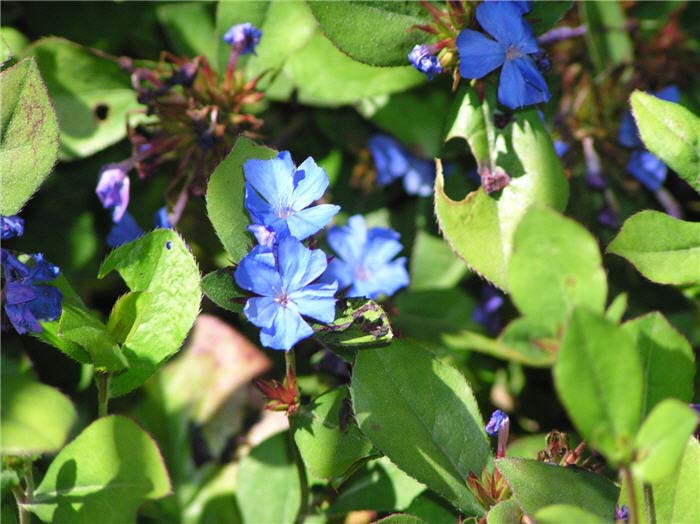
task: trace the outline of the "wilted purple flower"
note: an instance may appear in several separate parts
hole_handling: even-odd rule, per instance
[[[17,215],[8,216],[0,215],[1,235],[1,240],[7,240],[11,238],[22,236],[24,232],[24,220]]]
[[[245,179],[245,205],[250,215],[253,224],[263,226],[278,235],[288,230],[291,235],[301,241],[321,230],[339,210],[340,206],[325,204],[309,207],[312,203],[322,197],[329,183],[328,177],[323,169],[319,167],[310,156],[296,169],[288,151],[283,151],[275,158],[267,160],[252,159],[245,162],[243,168]]]
[[[102,204],[105,209],[113,209],[112,217],[114,222],[119,222],[126,211],[129,201],[129,196],[130,180],[124,168],[118,164],[110,164],[102,168],[96,189],[96,193]]]
[[[250,23],[243,23],[232,26],[223,36],[223,41],[228,44],[236,47],[240,49],[240,54],[246,54],[251,53],[255,54],[255,48],[258,44],[262,35],[262,32]]]
[[[56,278],[60,272],[58,267],[46,261],[41,254],[30,255],[34,263],[31,267],[21,262],[8,250],[2,248],[1,255],[5,282],[3,290],[5,311],[8,318],[19,334],[44,331],[38,320],[55,320],[60,316],[62,295],[59,289],[53,286],[42,284]]]
[[[473,311],[472,317],[474,321],[481,325],[492,335],[494,335],[499,332],[502,325],[501,319],[499,311],[504,303],[504,298],[501,292],[493,285],[485,284],[482,288],[479,302]]]
[[[616,522],[628,522],[629,516],[629,508],[625,505],[620,506],[616,505],[615,510],[615,518]]]
[[[442,67],[437,57],[433,54],[428,46],[424,45],[415,45],[408,55],[409,62],[420,72],[427,76],[428,80],[432,80],[435,74],[439,74],[443,72]]]
[[[289,350],[299,341],[312,335],[314,331],[301,315],[326,323],[332,322],[335,317],[335,295],[337,284],[320,283],[312,284],[324,271],[327,265],[326,256],[321,250],[310,250],[294,237],[284,236],[276,245],[275,253],[269,252],[256,248],[242,259],[234,275],[238,286],[259,296],[248,299],[244,312],[249,321],[261,328],[260,339],[262,344],[273,349]]]
[[[487,434],[493,436],[497,435],[499,431],[505,424],[509,422],[509,418],[503,411],[496,409],[492,414],[490,419],[485,428]]]
[[[338,257],[329,262],[323,281],[336,281],[340,289],[349,288],[346,296],[375,298],[380,295],[392,295],[399,289],[408,285],[409,277],[405,267],[406,257],[394,258],[403,248],[398,233],[388,228],[376,227],[368,230],[364,218],[360,215],[354,215],[345,226],[331,228],[327,234],[327,241]]]

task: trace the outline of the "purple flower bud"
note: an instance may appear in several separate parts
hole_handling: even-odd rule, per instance
[[[616,505],[615,510],[615,520],[618,521],[627,522],[629,518],[629,510],[627,506],[625,505],[620,506]]]
[[[492,414],[490,419],[485,428],[487,434],[493,436],[497,435],[504,426],[509,423],[509,417],[505,413],[500,410],[495,410]]]
[[[224,35],[223,39],[224,42],[239,49],[241,54],[255,53],[255,48],[258,44],[262,35],[262,32],[250,23],[243,23],[232,26]]]
[[[105,209],[113,209],[113,213],[112,218],[114,222],[119,222],[126,211],[129,200],[129,196],[130,180],[124,168],[118,164],[110,164],[103,167],[100,173],[100,178],[96,189],[96,193],[102,204]]]
[[[22,236],[24,232],[24,220],[20,217],[16,215],[11,216],[0,216],[1,232],[1,239],[5,240],[16,237]]]
[[[496,287],[487,284],[482,287],[481,297],[478,305],[474,308],[472,316],[473,320],[483,326],[491,335],[495,335],[500,329],[502,324],[499,310],[502,306],[504,302],[504,298],[500,292]]]
[[[620,221],[618,216],[612,208],[606,205],[601,210],[598,215],[598,220],[601,225],[610,229],[615,230],[619,229],[620,225]]]
[[[434,74],[439,74],[443,72],[442,67],[437,57],[431,53],[427,45],[416,45],[408,55],[408,60],[417,70],[426,75],[429,80],[432,80]]]

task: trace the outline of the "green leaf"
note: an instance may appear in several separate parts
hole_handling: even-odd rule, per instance
[[[600,1],[582,2],[578,3],[582,21],[587,25],[586,39],[589,50],[589,55],[599,73],[609,71],[622,64],[631,64],[633,57],[633,45],[625,27],[626,17],[620,2],[614,1]]]
[[[639,131],[642,140],[647,148],[675,171],[691,185],[696,191],[700,193],[700,118],[679,104],[663,100],[649,94],[639,91],[634,91],[630,98],[632,109]]]
[[[435,38],[417,29],[411,30],[411,26],[427,23],[431,20],[426,10],[417,2],[361,1],[344,3],[323,1],[312,1],[307,3],[324,33],[335,46],[355,60],[375,66],[397,66],[406,64],[409,51],[417,44],[429,43]]]
[[[127,339],[133,330],[139,326],[142,321],[142,317],[151,305],[152,295],[147,292],[129,292],[119,297],[113,306],[107,324],[107,329],[117,341],[119,344],[123,344]]]
[[[205,295],[218,306],[234,313],[243,314],[244,300],[248,295],[236,285],[233,274],[234,268],[224,268],[212,272],[204,276],[201,283],[202,289]]]
[[[700,444],[696,438],[692,437],[688,439],[681,463],[672,476],[652,485],[656,506],[657,522],[661,523],[700,522],[700,484]]]
[[[372,445],[359,430],[353,418],[348,388],[340,387],[320,395],[309,405],[302,406],[301,410],[291,419],[296,444],[303,460],[309,470],[318,478],[329,479],[342,476],[354,463],[368,455],[372,449]]]
[[[72,306],[64,306],[59,324],[58,335],[62,338],[78,345],[89,353],[91,362],[97,371],[112,372],[119,372],[128,366],[127,360],[121,351],[116,338],[108,331],[106,326],[86,310]]]
[[[55,457],[43,479],[25,506],[43,521],[55,524],[93,524],[97,522],[108,524],[120,524],[135,523],[137,510],[144,501],[158,499],[171,493],[170,481],[157,446],[153,439],[131,420],[121,416],[110,416],[98,419],[86,428]]]
[[[126,136],[127,113],[139,107],[135,93],[131,87],[128,73],[120,69],[115,59],[59,38],[47,38],[37,41],[24,52],[34,57],[44,78],[58,115],[61,142],[59,156],[63,160],[71,160],[88,157],[119,141]]]
[[[607,252],[626,258],[630,262],[647,278],[657,283],[681,285],[700,282],[700,223],[683,221],[657,211],[645,210],[634,215],[625,221],[621,230],[607,248]]]
[[[563,523],[574,524],[609,524],[610,520],[601,517],[595,514],[572,505],[566,504],[557,504],[545,507],[537,511],[534,516],[535,520],[538,524],[559,524]]]
[[[118,271],[130,289],[136,292],[148,292],[150,297],[144,311],[140,312],[138,325],[133,325],[121,348],[129,364],[128,370],[113,378],[110,384],[110,393],[114,396],[122,395],[139,386],[171,356],[179,350],[199,311],[201,293],[199,285],[200,277],[196,262],[178,234],[171,229],[158,229],[134,241],[117,248],[102,263],[98,276],[102,278],[112,271]]]
[[[420,518],[412,515],[406,514],[393,514],[381,519],[375,522],[378,524],[428,524],[427,522]]]
[[[208,186],[206,197],[208,216],[220,240],[234,263],[239,262],[247,253],[253,242],[252,237],[246,228],[251,223],[244,205],[245,181],[243,173],[243,165],[247,159],[271,159],[277,157],[277,152],[266,147],[257,145],[245,137],[239,137],[230,153],[217,167],[211,175]]]
[[[156,13],[158,20],[165,30],[169,40],[172,44],[174,52],[179,55],[183,55],[193,58],[198,55],[205,55],[212,65],[216,63],[216,52],[217,42],[214,37],[215,30],[214,25],[213,12],[210,5],[204,3],[190,2],[180,2],[173,4],[161,4],[156,7]]]
[[[443,238],[432,235],[423,231],[418,231],[415,238],[410,259],[410,290],[442,289],[451,288],[458,284],[468,272],[468,266],[454,254]]]
[[[619,493],[619,488],[602,476],[574,467],[564,467],[521,458],[501,458],[496,461],[496,466],[504,477],[525,512],[531,516],[541,509],[554,504],[566,504],[573,505],[610,522],[614,519],[615,507]]]
[[[547,31],[556,25],[570,9],[573,4],[572,0],[539,0],[532,3],[532,8],[524,17],[531,22],[531,27],[535,35],[539,35]]]
[[[645,418],[658,403],[667,398],[673,398],[691,403],[693,396],[693,380],[695,372],[694,354],[689,343],[666,319],[660,312],[654,312],[627,322],[622,327],[634,340],[636,349],[641,363],[644,380],[644,393],[642,398],[641,415]]]
[[[534,204],[548,205],[558,210],[563,209],[568,198],[568,186],[562,166],[554,151],[550,137],[534,110],[518,112],[513,123],[502,130],[493,130],[491,110],[486,99],[479,107],[476,95],[468,91],[463,100],[454,124],[447,136],[465,136],[481,169],[502,168],[512,179],[509,185],[498,194],[489,195],[481,188],[469,194],[461,201],[452,200],[445,192],[442,168],[438,166],[435,190],[435,210],[443,235],[453,249],[475,271],[503,289],[507,289],[508,269],[514,233],[526,210]]]
[[[553,372],[557,391],[568,413],[581,435],[613,465],[630,463],[632,449],[632,440],[640,424],[643,392],[642,370],[632,337],[624,330],[600,315],[582,308],[575,308],[559,351]]]
[[[636,454],[633,469],[636,476],[646,482],[656,482],[670,476],[677,470],[686,447],[686,443],[698,424],[698,414],[685,403],[674,399],[666,399],[655,406],[642,425],[635,439]]]
[[[0,430],[1,435],[0,448],[3,455],[26,455],[53,452],[61,448],[68,436],[70,430],[77,418],[77,413],[70,400],[57,390],[33,380],[25,374],[18,373],[3,361],[1,387],[1,408],[2,414]]]
[[[619,323],[624,315],[628,305],[628,295],[625,291],[617,295],[612,301],[608,307],[606,311],[606,317],[613,322]]]
[[[243,524],[238,511],[235,493],[235,486],[237,467],[236,463],[230,462],[219,469],[206,481],[187,504],[182,513],[182,524],[220,523],[233,524]]]
[[[410,506],[418,495],[425,490],[425,486],[406,474],[386,457],[369,461],[365,468],[361,469],[344,484],[338,496],[327,511],[328,515],[338,515],[359,510],[390,511],[404,511]]]
[[[282,432],[269,438],[257,446],[241,460],[237,476],[237,497],[243,521],[247,523],[275,522],[280,524],[295,523],[301,504],[301,485],[298,470],[292,458],[287,432]]]
[[[359,426],[377,448],[407,473],[423,483],[465,513],[481,515],[484,511],[467,487],[465,480],[470,472],[480,473],[490,458],[490,450],[476,402],[469,386],[462,375],[455,369],[438,361],[429,351],[407,340],[396,340],[386,348],[364,350],[359,352],[354,366],[351,389],[354,409]]]
[[[426,490],[417,496],[405,510],[406,513],[419,517],[429,523],[455,523],[458,519],[458,514],[454,508],[442,499],[430,491]]]
[[[515,499],[511,498],[500,502],[489,509],[487,516],[487,524],[520,524],[522,520],[522,511],[519,504]]]
[[[35,60],[25,59],[0,74],[0,89],[3,98],[0,110],[0,128],[2,132],[0,139],[0,192],[2,196],[0,207],[0,215],[13,215],[18,213],[52,170],[57,157],[59,133],[56,115]]]
[[[576,222],[546,208],[533,207],[523,217],[516,231],[509,268],[509,287],[512,299],[522,314],[552,328],[553,332],[567,319],[572,309],[579,305],[586,306],[593,311],[600,312],[604,310],[607,292],[607,280],[597,242],[587,230]]]
[[[462,138],[467,142],[472,154],[479,165],[488,165],[490,157],[490,144],[494,139],[495,128],[491,123],[490,105],[488,101],[482,101],[477,93],[471,86],[463,85],[457,93],[454,101],[446,120],[445,143],[454,138]]]
[[[392,340],[393,334],[388,317],[380,305],[371,300],[360,298],[339,299],[336,304],[336,313],[335,320],[329,324],[316,324],[312,326],[316,333],[316,337],[324,343],[334,349],[347,348],[361,348],[387,344]]]

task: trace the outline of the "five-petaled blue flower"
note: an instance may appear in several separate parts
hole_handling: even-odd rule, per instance
[[[241,23],[233,26],[224,34],[223,41],[228,44],[237,47],[240,51],[241,55],[251,53],[255,54],[255,48],[258,44],[263,32],[250,23]]]
[[[499,431],[505,424],[509,422],[509,418],[505,413],[500,410],[495,410],[492,414],[490,419],[485,428],[487,434],[493,436],[497,435]]]
[[[409,62],[420,72],[427,76],[428,80],[432,80],[435,74],[439,74],[443,72],[442,67],[437,57],[433,54],[431,52],[428,46],[424,45],[415,45],[408,55]]]
[[[409,276],[405,267],[406,257],[391,260],[404,248],[399,241],[399,234],[389,228],[377,227],[368,230],[364,218],[358,214],[349,219],[346,226],[330,228],[327,234],[327,241],[338,256],[330,262],[323,281],[337,281],[340,289],[349,288],[346,296],[375,298],[380,295],[392,295],[399,289],[408,285]]]
[[[295,237],[286,236],[279,239],[273,252],[256,248],[242,259],[234,274],[238,286],[259,296],[250,298],[245,305],[244,312],[249,321],[261,328],[260,339],[263,346],[281,350],[290,350],[297,342],[312,335],[314,330],[302,317],[302,315],[324,323],[332,322],[335,317],[335,300],[334,295],[337,289],[337,283],[313,283],[325,270],[327,266],[326,255],[320,250],[312,250],[306,247]]]
[[[0,215],[1,237],[2,240],[7,240],[11,238],[23,236],[24,231],[24,220],[20,217],[16,215],[8,216]]]
[[[522,17],[522,6],[509,2],[484,2],[476,8],[476,17],[483,29],[494,37],[496,41],[489,39],[481,33],[467,29],[461,31],[456,41],[460,61],[459,70],[462,77],[473,79],[481,78],[502,65],[497,97],[501,103],[512,109],[547,101],[551,97],[547,85],[532,59],[527,55],[539,53],[537,42],[528,23]]]
[[[276,158],[268,160],[252,159],[245,162],[243,168],[246,182],[245,187],[245,205],[250,215],[253,225],[264,226],[268,231],[279,235],[287,231],[298,240],[303,240],[321,230],[339,210],[340,206],[325,204],[308,207],[315,201],[322,197],[329,183],[328,177],[323,169],[318,166],[310,156],[296,169],[289,152],[283,150]]]
[[[40,332],[44,330],[38,320],[55,320],[60,316],[62,295],[59,289],[53,286],[42,284],[56,278],[59,273],[59,268],[45,260],[41,254],[32,255],[33,263],[31,267],[21,262],[8,250],[2,248],[1,255],[5,283],[3,290],[5,311],[8,318],[19,334],[24,334],[28,332]]]
[[[404,188],[408,194],[420,196],[430,196],[433,191],[435,176],[435,168],[432,162],[413,156],[397,141],[389,135],[378,134],[369,139],[368,145],[374,161],[378,186],[383,186],[391,183],[398,178],[402,178]]]
[[[96,189],[96,193],[102,204],[105,209],[113,209],[112,218],[114,222],[119,222],[122,218],[128,206],[129,200],[129,196],[130,180],[126,173],[125,169],[117,164],[106,165],[101,171],[99,180]]]

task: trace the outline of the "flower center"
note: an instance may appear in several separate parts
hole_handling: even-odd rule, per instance
[[[281,292],[275,297],[275,301],[281,306],[284,307],[290,302],[290,298],[288,296],[285,292]]]
[[[290,217],[290,216],[294,214],[294,210],[290,207],[286,206],[280,206],[278,210],[277,214],[279,218],[286,219]]]
[[[360,266],[354,269],[354,275],[357,280],[366,280],[370,278],[372,274],[372,272],[367,268]]]
[[[506,60],[513,60],[521,57],[525,55],[524,54],[520,49],[515,46],[510,45],[506,51]]]

